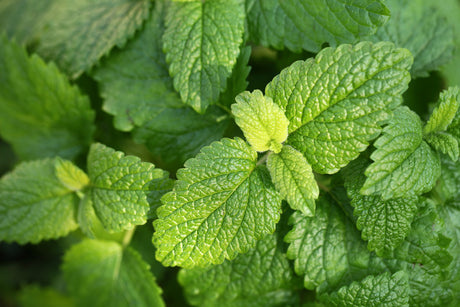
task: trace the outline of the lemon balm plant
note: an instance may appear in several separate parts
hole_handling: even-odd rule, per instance
[[[460,109],[458,81],[459,57],[458,53],[460,4],[456,1],[338,0],[170,0],[55,1],[0,0],[0,135],[14,152],[17,161],[0,180],[0,238],[3,250],[58,240],[65,246],[57,274],[41,284],[19,288],[12,280],[5,279],[13,293],[8,300],[22,305],[159,306],[454,306],[460,303]],[[437,98],[428,106],[417,80],[433,82],[428,94]]]

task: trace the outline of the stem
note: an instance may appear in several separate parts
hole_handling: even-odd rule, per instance
[[[122,243],[123,248],[125,248],[129,245],[135,231],[136,227],[133,227],[133,228],[127,231],[126,232],[123,238]]]
[[[229,115],[233,117],[233,115],[231,111],[228,107],[223,105],[219,103],[216,103],[218,104],[214,104],[217,106],[229,114]]]
[[[265,163],[268,158],[268,156],[273,152],[269,151],[263,155],[256,164],[256,166],[258,166],[264,163]]]

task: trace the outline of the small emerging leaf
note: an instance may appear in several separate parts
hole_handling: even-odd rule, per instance
[[[432,146],[443,153],[448,154],[453,161],[457,161],[459,156],[460,149],[459,148],[460,135],[458,132],[460,125],[459,120],[460,116],[458,110],[460,106],[459,91],[459,87],[451,87],[440,94],[439,100],[428,121],[424,128],[425,140]]]
[[[282,144],[288,136],[288,128],[289,122],[283,112],[278,105],[274,103],[270,97],[265,97],[261,91],[257,90],[252,93],[248,92],[244,92],[236,97],[236,104],[232,104],[232,112],[235,117],[235,121],[242,130],[245,136],[248,141],[256,151],[262,152],[270,150],[278,154],[281,150]]]
[[[283,147],[279,154],[273,153],[269,155],[267,162],[267,167],[269,170],[274,184],[282,197],[287,200],[292,209],[302,211],[302,213],[308,216],[313,216],[315,212],[315,200],[319,194],[319,189],[314,177],[311,167],[308,163],[303,155],[289,145]]]

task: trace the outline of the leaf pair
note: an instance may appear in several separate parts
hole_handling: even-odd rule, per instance
[[[163,204],[158,211],[158,219],[154,223],[156,230],[153,240],[158,249],[156,257],[166,265],[180,265],[186,267],[203,266],[209,263],[221,263],[225,258],[232,259],[239,253],[244,253],[266,234],[272,232],[279,218],[281,199],[275,187],[295,210],[299,209],[308,214],[314,214],[313,200],[318,194],[318,189],[311,170],[323,173],[334,173],[357,157],[381,131],[380,125],[389,119],[391,111],[401,103],[401,95],[410,79],[409,69],[413,59],[407,50],[395,48],[391,43],[360,43],[355,46],[343,45],[336,49],[328,48],[320,52],[315,59],[297,62],[286,69],[267,86],[265,98],[259,90],[251,94],[243,93],[232,108],[239,124],[253,149],[241,139],[230,140],[226,139],[204,148],[197,157],[186,162],[185,168],[179,171],[175,188],[162,199]],[[274,183],[273,187],[265,168],[258,164],[255,149],[262,151],[271,150],[267,165]],[[287,136],[286,145],[281,145]]]
[[[60,158],[38,160],[21,164],[12,172],[0,180],[0,212],[2,223],[0,229],[0,239],[22,243],[36,243],[42,240],[60,237],[75,229],[80,225],[89,236],[95,236],[94,219],[88,212],[94,211],[103,228],[109,232],[119,232],[145,223],[147,219],[153,217],[160,197],[170,188],[172,182],[164,171],[157,169],[150,163],[140,162],[139,158],[124,155],[100,144],[95,144],[91,148],[88,158],[88,176],[71,162]],[[78,211],[78,224],[76,218]]]

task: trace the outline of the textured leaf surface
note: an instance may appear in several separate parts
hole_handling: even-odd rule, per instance
[[[448,250],[454,258],[447,270],[449,272],[446,284],[451,288],[455,298],[456,304],[460,303],[460,204],[460,165],[458,162],[454,162],[448,159],[444,156],[441,160],[442,164],[442,170],[440,179],[434,191],[438,197],[436,199],[438,203],[436,207],[440,217],[444,220],[447,236],[452,239],[452,240]],[[451,306],[455,306],[454,302]]]
[[[243,132],[248,141],[256,151],[263,152],[269,150],[279,153],[281,151],[282,143],[286,140],[288,133],[288,128],[289,122],[283,112],[278,105],[274,103],[270,97],[265,97],[261,91],[257,90],[252,93],[246,91],[236,97],[236,104],[232,104],[232,112],[235,117],[236,122]]]
[[[204,115],[199,114],[189,107],[171,108],[165,108],[142,126],[133,130],[135,142],[146,144],[150,151],[155,154],[160,156],[166,163],[182,165],[187,159],[196,155],[202,147],[220,139],[228,125],[230,119],[221,110],[216,107],[211,106]]]
[[[269,169],[272,180],[276,188],[282,197],[287,200],[292,209],[299,210],[304,214],[308,216],[313,216],[315,212],[315,200],[319,194],[319,189],[314,177],[311,167],[308,163],[303,155],[289,145],[283,147],[279,154],[270,154],[267,161],[267,168]]]
[[[458,87],[451,87],[440,94],[439,100],[431,115],[429,120],[424,128],[425,140],[436,149],[450,156],[452,160],[456,161],[459,156],[459,147],[460,133],[457,132],[460,130],[460,115],[457,114],[460,106],[459,89]]]
[[[136,225],[144,224],[148,218],[154,216],[156,207],[159,205],[159,198],[171,187],[171,182],[168,177],[168,173],[160,169],[155,169],[153,164],[145,162],[141,162],[139,158],[134,156],[125,156],[122,152],[118,152],[101,144],[94,144],[91,147],[88,157],[88,172],[91,183],[91,189],[88,195],[91,200],[97,215],[105,229],[110,232],[119,232],[125,229],[129,229]]]
[[[6,31],[5,32],[9,38],[15,38],[20,44],[30,43],[37,39],[43,31],[46,24],[50,17],[50,13],[53,7],[59,1],[55,0],[43,0],[39,1],[33,0],[2,0],[0,3],[0,32]]]
[[[220,0],[208,1],[193,0],[189,1],[177,1],[170,4],[165,19],[164,48],[169,65],[169,71],[174,80],[174,87],[180,94],[183,101],[194,108],[197,112],[202,113],[206,110],[207,106],[218,101],[220,93],[225,90],[228,79],[237,60],[243,38],[245,14],[244,9],[244,4],[242,0]]]
[[[76,194],[62,183],[56,175],[56,170],[63,162],[58,158],[22,163],[16,167],[14,171],[4,176],[0,181],[0,240],[10,242],[14,241],[21,244],[28,243],[37,243],[42,240],[56,238],[67,235],[71,231],[75,230],[78,226],[74,218],[79,199]]]
[[[390,0],[385,2],[391,12],[391,17],[387,23],[377,30],[375,35],[371,36],[369,39],[376,42],[381,41],[390,41],[401,47],[409,49],[414,57],[414,63],[411,70],[412,77],[427,77],[429,72],[436,70],[442,65],[447,64],[452,57],[455,47],[453,26],[447,22],[443,15],[438,8],[432,5],[425,0]]]
[[[323,43],[329,43],[332,47],[342,43],[351,43],[365,35],[373,34],[377,28],[385,23],[389,15],[389,11],[381,1],[369,0],[360,1],[324,0],[319,1],[309,0],[285,0],[281,1],[275,0],[249,0],[247,4],[249,28],[251,39],[266,46],[271,46],[281,50],[285,46],[294,51],[299,51],[303,49],[316,52],[320,50]]]
[[[394,307],[404,306],[409,307],[409,287],[407,275],[402,270],[392,275],[386,273],[376,276],[369,276],[359,282],[354,282],[348,286],[343,287],[338,291],[328,296],[327,301],[332,304],[332,306],[388,306],[396,306]]]
[[[227,260],[221,264],[204,268],[184,269],[180,271],[178,279],[180,284],[184,287],[187,299],[193,306],[246,306],[250,307],[281,306],[287,304],[293,296],[290,286],[293,276],[289,263],[275,235],[269,235],[257,242],[255,247],[244,254],[239,256],[232,261]]]
[[[339,207],[330,200],[324,197],[320,197],[317,202],[317,209],[315,217],[307,217],[298,211],[293,214],[290,221],[294,228],[286,236],[284,240],[290,244],[287,253],[288,258],[294,260],[295,272],[299,275],[305,275],[304,284],[307,289],[313,289],[319,286],[323,289],[332,289],[341,284],[361,279],[368,275],[367,268],[371,260],[370,255],[366,247],[354,225],[341,211]]]
[[[398,249],[395,250],[393,257],[396,261],[387,263],[395,270],[399,270],[404,269],[409,274],[410,292],[410,306],[439,306],[448,303],[452,298],[452,292],[442,283],[446,279],[448,266],[452,262],[452,257],[447,249],[451,241],[445,236],[445,231],[444,224],[436,212],[435,208],[430,202],[427,201],[416,216],[412,224],[412,229],[408,236]]]
[[[150,1],[146,0],[83,0],[79,1],[61,0],[59,7],[53,14],[53,18],[44,34],[41,38],[38,52],[45,58],[56,62],[58,66],[72,78],[76,78],[95,64],[102,56],[106,54],[115,46],[122,47],[126,42],[142,24],[149,15]]]
[[[63,272],[69,291],[76,299],[78,306],[165,306],[161,296],[161,290],[157,285],[154,277],[150,271],[150,266],[144,262],[139,254],[130,248],[123,249],[121,245],[112,241],[90,240],[84,240],[70,249],[64,257]]]
[[[270,182],[268,171],[262,166],[257,166],[257,153],[246,143],[238,138],[236,139],[224,139],[202,149],[200,154],[185,163],[185,168],[178,171],[177,176],[178,180],[173,190],[162,198],[163,205],[157,211],[158,219],[154,221],[155,231],[153,241],[157,249],[156,258],[167,266],[178,265],[188,268],[221,263],[226,259],[232,259],[255,245],[256,241],[275,230],[275,225],[280,216],[281,199]]]
[[[401,103],[401,94],[406,90],[410,77],[408,70],[412,62],[412,58],[408,50],[395,48],[392,43],[381,43],[373,44],[365,42],[354,45],[341,45],[337,49],[327,48],[323,50],[313,59],[296,62],[279,74],[266,88],[266,95],[270,97],[283,108],[290,123],[287,143],[303,153],[314,170],[321,173],[334,173],[356,157],[369,146],[369,141],[378,136],[381,130],[380,125],[389,117],[389,111]]]
[[[178,95],[174,92],[172,82],[170,78],[162,49],[163,24],[162,20],[165,9],[164,1],[156,1],[153,15],[146,23],[143,30],[121,50],[115,50],[104,60],[102,64],[94,70],[93,74],[100,84],[101,94],[104,99],[104,110],[115,116],[115,128],[125,131],[131,130],[136,126],[141,126],[147,121],[156,117],[162,112],[170,108],[179,108],[183,106]]]
[[[369,163],[364,159],[357,159],[349,164],[344,170],[345,184],[348,195],[351,200],[351,205],[355,208],[353,213],[357,218],[357,228],[362,231],[362,239],[369,241],[368,249],[375,252],[380,256],[384,256],[388,257],[395,248],[399,246],[408,234],[411,228],[411,224],[418,208],[417,206],[418,198],[414,196],[409,197],[384,200],[378,195],[365,196],[359,193],[366,179],[364,172]]]
[[[431,149],[427,143],[423,141],[422,124],[420,119],[417,114],[413,112],[406,107],[401,107],[396,110],[389,124],[384,130],[382,136],[373,144],[377,149],[372,153],[371,158],[374,162],[367,169],[365,173],[368,178],[360,192],[369,195],[375,193],[381,194],[383,200],[394,198],[421,194],[430,190],[433,186],[440,174],[440,162],[438,156]]]
[[[15,151],[23,159],[32,159],[59,156],[72,159],[84,150],[90,144],[94,127],[94,113],[91,109],[87,97],[80,94],[76,87],[70,85],[67,80],[52,63],[47,66],[36,54],[29,57],[24,49],[13,42],[9,42],[4,36],[0,34],[0,132],[3,138],[12,144]]]

